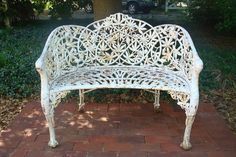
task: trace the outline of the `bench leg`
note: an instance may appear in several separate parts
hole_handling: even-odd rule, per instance
[[[155,90],[154,96],[155,98],[154,105],[153,103],[154,107],[154,111],[156,112],[160,112],[160,105],[159,101],[160,95],[160,90]]]
[[[79,112],[84,112],[84,108],[85,104],[84,99],[84,89],[80,89],[79,91],[79,95],[80,99],[79,97],[80,101],[79,99],[79,105],[78,103],[79,108],[79,110],[78,108]]]
[[[190,142],[190,138],[192,126],[193,122],[194,122],[195,116],[186,116],[185,126],[186,124],[186,126],[184,134],[183,141],[180,145],[180,147],[181,147],[185,150],[189,150],[193,147],[192,146]]]
[[[48,142],[48,146],[53,147],[51,148],[55,148],[58,144],[57,140],[56,142],[55,134],[55,130],[54,127],[55,129],[54,115],[53,114],[51,115],[46,115],[46,119],[48,123],[50,137],[50,141]]]
[[[48,143],[48,147],[49,146],[53,148],[55,148],[58,144],[58,142],[56,140],[55,133],[55,129],[54,114],[54,110],[53,106],[49,103],[49,98],[42,98],[41,103],[42,103],[42,107],[46,120],[48,124],[49,130],[50,139]]]

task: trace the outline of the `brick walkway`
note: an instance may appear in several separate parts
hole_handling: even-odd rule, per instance
[[[82,114],[76,111],[76,104],[74,100],[70,102],[62,104],[56,109],[56,126],[57,138],[60,143],[59,147],[55,149],[51,149],[47,147],[48,137],[48,130],[45,126],[45,119],[41,111],[39,102],[32,102],[27,105],[10,126],[8,129],[1,133],[0,140],[0,157],[10,156],[17,157],[42,157],[46,156],[51,157],[133,157],[155,157],[159,156],[190,157],[236,157],[236,135],[229,130],[224,121],[217,113],[212,105],[203,103],[200,104],[199,111],[195,121],[192,133],[192,141],[193,149],[186,152],[179,148],[183,133],[185,116],[183,111],[174,105],[163,102],[161,104],[163,112],[158,114],[153,112],[151,104],[112,104],[108,105],[102,104],[88,104],[86,107],[86,113]]]

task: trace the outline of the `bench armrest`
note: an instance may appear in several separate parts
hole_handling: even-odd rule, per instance
[[[73,49],[76,51],[78,50],[80,46],[78,43],[80,40],[81,33],[83,33],[84,29],[84,27],[75,25],[66,25],[58,27],[51,32],[47,40],[41,55],[38,59],[35,64],[36,70],[40,73],[38,74],[42,75],[47,78],[47,79],[49,83],[62,74],[63,74],[65,69],[69,71],[66,67],[67,62],[64,60],[67,60],[69,56],[73,57],[73,52],[64,52],[69,49]]]
[[[57,28],[53,30],[48,37],[46,41],[46,43],[43,49],[42,53],[35,63],[35,67],[37,71],[38,71],[40,75],[44,73],[42,72],[45,72],[46,69],[44,69],[48,67],[45,66],[45,59],[48,52],[47,50],[48,50],[50,44],[53,39],[53,37],[55,34],[55,32],[59,29]]]
[[[184,29],[183,28],[184,33],[186,36],[192,50],[193,56],[193,66],[195,73],[196,71],[198,75],[202,70],[203,68],[203,62],[200,58],[195,47],[191,37],[190,36],[188,32]]]
[[[40,73],[42,70],[43,72],[43,61],[41,57],[36,61],[35,66],[36,70]]]

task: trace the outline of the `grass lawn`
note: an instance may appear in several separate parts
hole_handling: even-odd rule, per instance
[[[40,92],[40,83],[39,76],[35,70],[34,64],[36,60],[40,55],[46,40],[50,32],[57,26],[64,24],[71,24],[86,25],[93,21],[90,20],[72,20],[68,21],[39,21],[23,26],[17,26],[12,30],[8,31],[0,28],[0,99],[1,97],[0,105],[0,129],[8,123],[13,116],[7,117],[7,115],[15,109],[19,107],[19,102],[25,99],[29,99],[31,97],[38,97]],[[201,99],[205,101],[211,101],[215,103],[218,110],[222,113],[229,123],[232,129],[236,129],[236,69],[236,38],[232,37],[228,37],[221,35],[217,35],[213,32],[195,25],[184,22],[178,23],[183,26],[188,30],[192,37],[200,56],[204,63],[204,69],[201,74],[200,83]],[[147,21],[154,25],[161,24],[161,22],[153,20],[152,21]],[[116,91],[116,93],[130,93],[126,90],[121,91]],[[98,95],[102,92],[100,91],[94,94]],[[10,102],[15,101],[15,106]],[[1,117],[5,116],[5,119]]]

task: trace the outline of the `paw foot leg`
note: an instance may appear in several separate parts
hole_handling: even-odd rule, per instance
[[[187,151],[188,149],[189,151],[192,147],[192,146],[190,142],[182,142],[180,145],[181,148]]]
[[[60,144],[55,140],[50,140],[48,143],[48,145],[49,147],[54,148],[58,146]]]

